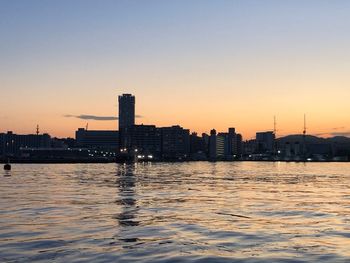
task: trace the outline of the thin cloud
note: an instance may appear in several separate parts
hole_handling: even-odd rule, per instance
[[[318,136],[331,135],[331,132],[323,132],[321,133],[314,133],[311,135],[315,136]]]
[[[347,128],[343,126],[341,127],[337,127],[331,129],[333,130],[341,130]]]
[[[74,115],[66,114],[68,115],[64,115],[64,117],[72,118],[76,118],[84,120],[90,120],[103,121],[107,121],[118,120],[118,117],[112,116],[104,116],[88,115],[84,114],[78,115]],[[142,116],[140,115],[135,115],[136,118],[142,118]]]

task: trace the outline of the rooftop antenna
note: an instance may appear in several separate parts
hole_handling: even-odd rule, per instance
[[[306,156],[306,131],[307,133],[306,126],[306,114],[304,114],[304,121],[303,136],[303,156],[305,162]]]
[[[37,123],[36,130],[36,135],[39,135],[39,125]]]
[[[86,132],[88,129],[88,122],[86,125]]]
[[[273,148],[274,152],[275,157],[277,153],[277,143],[276,139],[277,135],[276,137],[277,130],[277,126],[276,117],[274,114],[274,127],[273,131],[274,137],[274,146],[273,144],[274,150]]]

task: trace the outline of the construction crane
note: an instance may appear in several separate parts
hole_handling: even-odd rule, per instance
[[[277,127],[276,116],[274,116],[274,127],[273,131],[274,135],[274,143],[273,148],[274,146],[273,152],[274,150],[274,155],[277,156],[277,151],[278,153],[277,148],[277,140],[276,142],[277,134],[276,136],[277,131]]]
[[[306,114],[304,114],[304,120],[303,135],[303,158],[305,162],[306,159],[306,134],[307,130],[306,125]]]

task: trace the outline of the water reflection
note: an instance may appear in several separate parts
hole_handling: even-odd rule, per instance
[[[10,177],[11,175],[11,171],[5,170],[4,171],[4,177]]]
[[[119,192],[116,202],[119,206],[120,204],[121,212],[115,216],[120,226],[137,226],[139,223],[136,218],[138,208],[136,205],[137,202],[136,197],[135,188],[136,182],[136,178],[134,173],[136,164],[128,165],[122,165],[117,167],[116,176],[116,184],[118,188]]]
[[[256,163],[252,162],[220,163],[197,162],[193,163],[162,163],[125,165],[113,164],[29,165],[16,165],[11,177],[4,178],[6,172],[0,172],[0,213],[0,262],[29,262],[33,261],[78,262],[259,262],[350,262],[350,218],[350,163],[334,164]]]

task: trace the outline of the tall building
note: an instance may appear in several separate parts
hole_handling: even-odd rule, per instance
[[[232,156],[234,154],[234,150],[236,145],[236,133],[235,128],[230,128],[228,129],[227,138],[228,142],[227,148],[227,152],[225,154]]]
[[[210,134],[208,146],[208,154],[209,160],[214,161],[216,160],[216,148],[217,144],[216,143],[216,139],[217,135],[216,134],[216,130],[214,129],[213,128],[210,132]]]
[[[240,158],[242,156],[243,152],[243,142],[242,144],[243,139],[241,134],[236,134],[236,138],[235,143],[233,150],[234,159],[235,157]]]
[[[135,124],[135,96],[134,96],[130,94],[122,94],[122,95],[118,97],[119,109],[119,130],[129,127]]]
[[[224,160],[225,158],[228,154],[228,137],[226,133],[218,133],[216,137],[216,159],[219,160]]]
[[[229,154],[231,158],[237,158],[241,157],[242,153],[242,135],[238,133],[236,133],[235,128],[229,128],[228,133],[228,139],[229,147],[228,145],[229,150]]]
[[[130,138],[130,130],[129,132],[131,126],[135,125],[135,96],[134,96],[130,94],[122,94],[122,95],[118,97],[119,113],[119,135],[120,149],[128,149],[131,143],[129,140]]]

